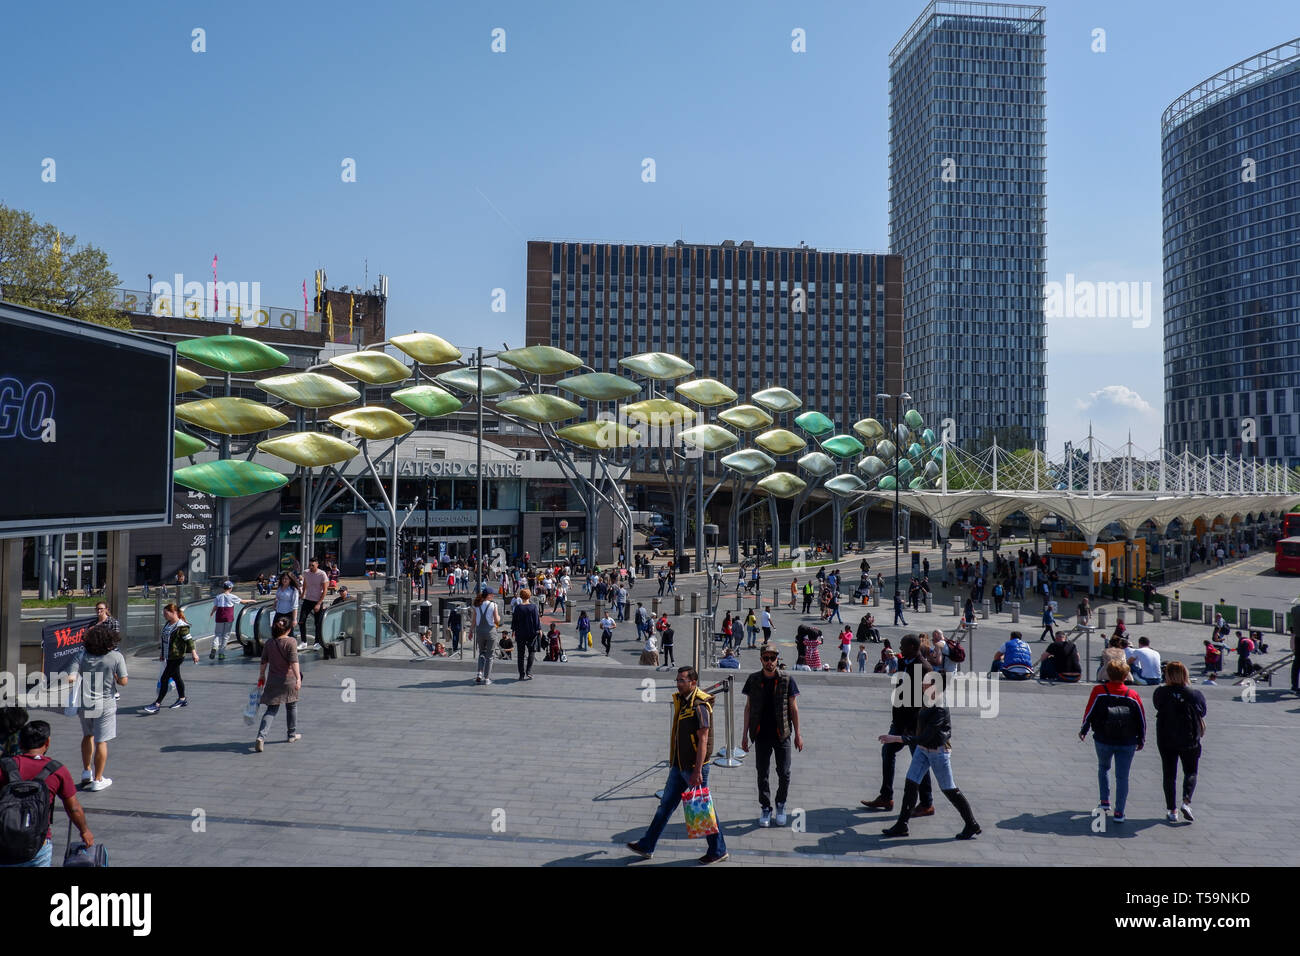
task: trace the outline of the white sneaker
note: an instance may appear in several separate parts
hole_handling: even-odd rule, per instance
[[[307,642],[300,642],[297,646],[297,651],[303,651],[307,650],[308,646]]]
[[[101,791],[111,786],[113,782],[111,778],[105,777],[98,780],[93,780],[88,784],[87,789],[93,792]]]
[[[777,804],[775,821],[777,826],[784,827],[787,823],[787,817],[784,804]]]
[[[1188,822],[1193,822],[1194,820],[1190,803],[1184,802],[1181,806],[1182,815],[1186,820]]]
[[[766,808],[762,808],[758,824],[761,827],[765,828],[770,827],[772,811]]]
[[[82,771],[81,781],[84,785],[90,783],[93,779],[93,772],[89,768]]]

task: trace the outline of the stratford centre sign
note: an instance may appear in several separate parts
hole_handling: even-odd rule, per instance
[[[472,461],[450,460],[434,460],[412,461],[400,461],[397,473],[399,477],[478,477],[477,463]],[[482,478],[523,478],[523,463],[516,461],[484,462]],[[392,461],[377,462],[377,473],[384,476],[392,476]]]

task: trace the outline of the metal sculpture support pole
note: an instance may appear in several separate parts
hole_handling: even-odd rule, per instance
[[[843,545],[843,524],[842,503],[841,498],[837,495],[832,498],[833,509],[832,557],[837,562],[842,559]]]
[[[779,541],[779,518],[776,499],[774,496],[768,496],[771,538],[773,547],[773,555],[772,562],[774,566],[779,565],[780,550]]]
[[[734,731],[734,677],[728,676],[723,683],[721,692],[727,694],[727,707],[725,715],[727,746],[713,762],[715,766],[730,768],[739,767],[743,765],[736,753]]]
[[[476,505],[476,544],[475,557],[476,593],[482,590],[483,542],[483,434],[483,349],[481,345],[477,347],[476,363],[477,377],[476,414],[477,414],[476,469],[477,500]]]
[[[698,676],[700,668],[701,642],[701,633],[702,621],[701,617],[695,616],[694,622],[692,664]]]
[[[697,456],[696,481],[696,508],[695,533],[696,569],[704,567],[706,560],[705,548],[704,519],[705,492],[704,483],[704,452],[700,449]]]

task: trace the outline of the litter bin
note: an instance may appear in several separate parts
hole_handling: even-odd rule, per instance
[[[675,557],[674,568],[677,574],[685,574],[690,573],[690,558],[685,554],[680,554]]]
[[[419,603],[418,608],[418,624],[420,628],[432,628],[432,603],[426,600]]]

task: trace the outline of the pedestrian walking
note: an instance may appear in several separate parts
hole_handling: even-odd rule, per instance
[[[790,586],[790,601],[788,606],[791,610],[795,610],[796,599],[798,594],[797,579],[792,579]]]
[[[314,620],[316,637],[314,643],[318,646],[323,646],[322,635],[324,601],[329,582],[328,576],[319,566],[319,562],[313,559],[309,563],[308,571],[304,572],[301,584],[302,588],[301,605],[299,612],[301,627],[299,650],[305,650],[310,644],[307,624],[309,619]]]
[[[995,613],[1001,613],[1002,611],[1005,592],[1002,582],[997,582],[992,591],[995,607]]]
[[[274,594],[274,611],[276,618],[285,617],[289,619],[292,627],[297,627],[299,609],[301,602],[301,593],[296,582],[291,574],[283,571],[278,578],[277,588]]]
[[[542,630],[538,606],[532,603],[532,592],[526,588],[519,593],[520,601],[513,609],[511,619],[511,630],[516,647],[519,679],[523,681],[533,679],[531,673]]]
[[[904,606],[902,594],[896,589],[893,596],[894,612],[894,626],[908,626],[904,616]]]
[[[83,766],[81,781],[89,791],[100,791],[112,785],[112,779],[104,776],[108,753],[108,742],[116,738],[116,686],[126,686],[128,679],[126,663],[122,654],[115,649],[119,634],[105,622],[91,626],[84,636],[82,653],[71,666],[68,682],[81,681],[78,714],[83,737],[81,747]]]
[[[579,649],[586,649],[590,648],[592,644],[591,633],[591,626],[590,617],[585,609],[580,612],[577,624],[577,629],[578,645]]]
[[[303,737],[297,730],[297,707],[302,681],[302,676],[297,649],[286,621],[275,621],[272,626],[272,639],[264,645],[259,671],[258,686],[262,691],[260,703],[266,706],[254,744],[254,752],[264,752],[265,738],[282,705],[286,709],[287,732],[286,742],[294,743]]]
[[[501,624],[501,616],[496,602],[492,600],[490,588],[483,586],[474,603],[474,627],[477,662],[476,684],[488,685],[492,683],[490,676],[492,663],[496,652],[497,638],[496,633]]]
[[[186,656],[190,655],[195,663],[199,663],[199,657],[193,640],[190,636],[190,626],[179,606],[172,602],[164,608],[165,625],[160,636],[160,660],[166,664],[159,679],[157,699],[144,708],[144,713],[157,714],[169,689],[171,680],[175,682],[178,698],[169,708],[174,709],[188,706],[184,682],[179,672]]]
[[[1129,785],[1129,773],[1135,753],[1144,747],[1146,731],[1145,715],[1140,697],[1124,685],[1130,674],[1128,664],[1122,658],[1109,660],[1105,666],[1106,680],[1094,687],[1089,699],[1079,733],[1079,741],[1083,741],[1091,728],[1098,760],[1098,776],[1100,796],[1100,811],[1104,813],[1111,811],[1108,773],[1113,760],[1115,768],[1116,794],[1113,819],[1115,823],[1123,823]]]
[[[761,613],[761,624],[763,632],[763,638],[764,644],[770,643],[773,624],[769,606],[764,606]],[[750,644],[751,648],[755,646],[755,636],[751,633]]]
[[[626,847],[644,858],[650,858],[669,819],[682,800],[684,791],[708,787],[709,768],[708,759],[712,752],[710,743],[713,720],[713,697],[698,689],[698,674],[694,668],[685,666],[678,669],[671,722],[668,776],[658,809],[647,832],[640,840],[628,843]],[[707,837],[707,852],[698,862],[703,865],[709,865],[726,859],[728,855],[720,827],[718,832]]]
[[[663,658],[662,663],[665,668],[670,667],[674,664],[673,650],[674,644],[674,629],[669,625],[663,628],[660,632],[661,648]]]
[[[758,626],[757,618],[752,608],[746,616],[744,624],[749,646],[751,648],[755,647],[757,638]]]
[[[895,682],[895,691],[891,696],[892,705],[890,726],[886,736],[893,738],[888,743],[881,739],[882,782],[879,795],[871,801],[863,800],[862,805],[873,811],[893,811],[893,784],[897,752],[906,745],[913,754],[916,750],[916,741],[907,742],[900,739],[903,734],[915,735],[921,692],[925,676],[930,667],[919,657],[920,643],[916,635],[907,633],[900,641],[897,671],[902,673],[903,693],[896,692],[899,688]],[[924,771],[918,780],[920,807],[909,811],[909,816],[928,816],[934,814],[931,778],[928,771]]]
[[[1039,641],[1049,640],[1053,638],[1056,625],[1051,603],[1047,603],[1044,607],[1042,618],[1043,629],[1040,635]]]
[[[879,740],[885,746],[911,745],[914,749],[911,764],[906,774],[904,795],[898,821],[891,827],[883,831],[883,836],[892,838],[909,836],[908,821],[914,813],[922,782],[932,772],[942,792],[960,814],[964,827],[954,838],[961,840],[971,840],[982,831],[965,796],[955,783],[951,766],[951,716],[948,707],[926,705],[918,708],[916,727],[908,733],[880,735]]]
[[[230,581],[224,581],[222,592],[213,598],[213,606],[209,615],[215,619],[214,638],[208,660],[218,659],[225,660],[225,646],[234,618],[234,607],[244,602],[233,593],[234,584]]]
[[[607,612],[606,616],[599,622],[602,629],[602,644],[604,648],[606,656],[610,656],[612,644],[612,632],[616,628],[617,624],[610,614]]]
[[[1169,661],[1165,668],[1165,684],[1155,690],[1152,700],[1156,713],[1157,747],[1161,758],[1163,787],[1167,810],[1167,819],[1171,824],[1179,821],[1175,801],[1178,766],[1181,762],[1184,777],[1180,810],[1188,823],[1194,820],[1191,801],[1197,781],[1207,709],[1206,700],[1201,692],[1190,687],[1188,671],[1182,661]]]
[[[791,742],[800,753],[805,746],[801,735],[797,701],[799,690],[793,677],[777,670],[779,655],[775,647],[765,643],[760,655],[762,668],[749,675],[741,691],[746,697],[741,749],[749,752],[751,738],[756,746],[756,766],[760,808],[759,827],[768,827],[772,821],[773,804],[771,799],[769,775],[771,760],[775,754],[778,783],[775,801],[775,821],[778,827],[787,824],[786,806],[791,774]]]

